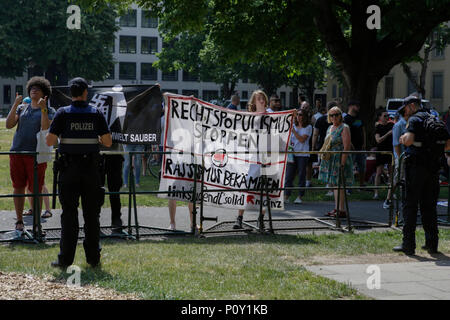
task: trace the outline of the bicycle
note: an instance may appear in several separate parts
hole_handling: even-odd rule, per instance
[[[146,169],[153,177],[158,179],[160,178],[161,166],[161,161],[156,161],[151,157],[153,156],[149,154],[147,157],[146,165]]]

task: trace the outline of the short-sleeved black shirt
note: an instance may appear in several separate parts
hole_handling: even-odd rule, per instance
[[[324,142],[326,136],[327,130],[330,125],[330,123],[328,123],[328,119],[327,115],[323,115],[316,120],[314,127],[315,128],[319,130],[319,133],[316,144],[316,150],[320,150]]]
[[[381,138],[382,137],[390,131],[391,131],[394,125],[392,122],[388,122],[384,125],[380,124],[377,124],[375,130],[375,134],[379,134]],[[392,151],[393,149],[392,134],[391,132],[391,135],[386,138],[385,140],[378,144],[377,145],[377,150],[380,151]]]
[[[99,153],[99,143],[93,143],[95,139],[109,132],[108,126],[102,113],[97,108],[90,106],[85,102],[79,101],[74,101],[71,105],[59,108],[56,113],[53,121],[50,127],[49,132],[58,136],[61,140],[59,147],[60,153],[77,154]],[[63,141],[71,141],[67,143],[63,143]]]
[[[356,150],[362,150],[362,149],[364,142],[364,135],[363,131],[364,125],[361,119],[357,117],[354,117],[349,114],[347,114],[344,118],[344,123],[348,125],[350,129],[351,137],[351,142],[355,149]]]
[[[406,127],[406,132],[414,133],[414,142],[424,142],[426,137],[425,134],[425,130],[423,125],[423,121],[430,115],[423,110],[424,109],[419,109],[419,111],[412,115],[408,120]],[[418,155],[422,152],[421,148],[413,145],[406,148],[406,153],[413,155]]]

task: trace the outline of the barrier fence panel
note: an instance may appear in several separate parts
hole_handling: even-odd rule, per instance
[[[268,231],[273,234],[278,230],[330,230],[351,231],[356,228],[390,227],[392,223],[394,206],[392,200],[389,210],[388,220],[386,224],[374,221],[351,219],[346,190],[363,189],[364,187],[347,186],[343,171],[339,167],[338,185],[331,187],[284,187],[274,188],[272,184],[270,187],[267,176],[262,176],[262,182],[258,188],[245,190],[258,192],[260,201],[259,212],[262,213],[264,200],[268,203],[266,220],[269,226]],[[305,190],[313,191],[320,190],[337,190],[339,208],[341,193],[343,194],[345,207],[347,214],[344,225],[337,213],[335,217],[302,217],[286,219],[273,219],[270,201],[270,192],[290,190],[294,191]],[[193,160],[194,175],[192,191],[181,190],[176,192],[185,193],[192,192],[193,212],[192,228],[189,233],[196,234],[197,216],[197,205],[200,205],[198,234],[240,232],[247,232],[252,229],[257,231],[256,221],[245,221],[244,225],[250,229],[239,230],[228,228],[233,225],[231,221],[218,222],[217,217],[204,217],[204,206],[205,154],[201,155],[201,173],[198,172],[197,158],[195,154],[183,153],[190,155]],[[138,219],[137,196],[153,194],[170,194],[169,190],[136,191],[134,171],[130,167],[128,187],[128,191],[106,192],[104,196],[113,194],[128,195],[128,222],[124,229],[123,234],[117,235],[107,233],[112,227],[102,227],[102,237],[116,237],[138,240],[142,237],[160,235],[177,235],[188,234],[185,232],[172,230],[155,226],[141,226]],[[58,195],[57,180],[58,172],[54,165],[53,170],[54,175],[52,193],[48,194],[39,193],[38,187],[37,174],[35,176],[33,194],[29,195],[34,197],[33,210],[33,231],[31,235],[27,230],[21,240],[29,240],[37,243],[58,238],[57,234],[58,228],[42,229],[40,218],[39,196],[53,196],[52,208],[56,208],[56,196]],[[375,153],[392,155],[392,152],[379,151],[375,152],[355,151],[318,151],[314,152],[282,152],[292,154],[320,154],[327,153],[336,154]],[[156,155],[170,154],[174,152],[146,151],[114,152],[103,151],[102,154],[121,154],[128,156],[131,164],[133,155],[139,154]],[[390,197],[391,201],[395,190],[393,173],[391,173],[388,185],[375,187],[368,185],[365,189],[384,189],[391,190]],[[214,225],[205,230],[203,221],[216,221]],[[31,152],[35,158],[35,173],[37,172],[37,152]],[[226,192],[242,192],[242,189],[232,188]],[[208,189],[208,193],[219,192],[222,189]],[[24,195],[4,195],[3,197],[28,196]],[[200,194],[199,199],[196,192],[200,183]],[[80,238],[83,237],[82,228],[80,228]],[[398,206],[397,204],[396,221],[398,220]],[[54,159],[58,159],[57,151]],[[11,154],[15,152],[10,152],[2,154]],[[134,225],[131,218],[134,217]]]

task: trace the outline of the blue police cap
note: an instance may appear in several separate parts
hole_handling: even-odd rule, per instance
[[[78,77],[75,78],[69,81],[69,87],[71,87],[75,86],[81,88],[82,90],[90,88],[89,87],[88,83],[84,78]]]
[[[421,102],[421,99],[414,95],[411,95],[403,99],[403,103],[401,107],[397,110],[398,113],[403,116],[404,112],[404,108],[407,107],[405,106],[411,103],[418,103],[420,106]]]

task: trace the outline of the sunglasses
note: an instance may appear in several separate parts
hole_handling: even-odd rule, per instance
[[[331,118],[340,116],[342,114],[338,113],[334,113],[336,114],[331,114],[329,115]]]

